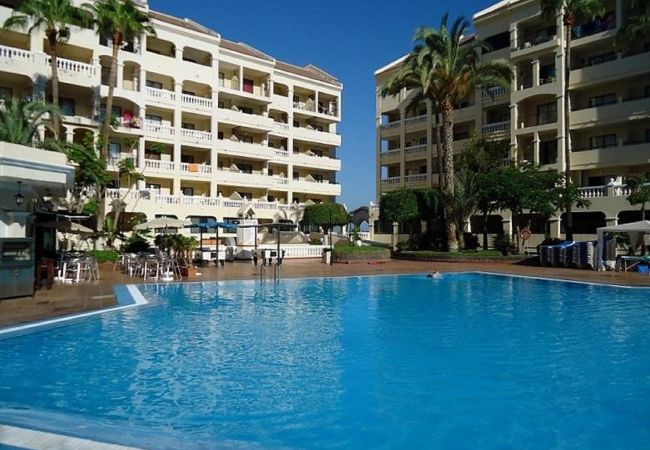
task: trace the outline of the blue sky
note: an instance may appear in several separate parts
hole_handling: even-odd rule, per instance
[[[339,130],[343,142],[338,154],[342,161],[342,170],[338,178],[342,185],[342,196],[338,199],[350,209],[366,204],[375,198],[375,140],[374,117],[375,105],[373,71],[410,50],[412,34],[415,28],[422,25],[438,26],[442,14],[449,10],[451,18],[464,14],[470,20],[473,13],[496,2],[496,0],[432,0],[386,1],[332,0],[324,2],[250,0],[246,2],[236,1],[229,2],[201,0],[148,0],[152,9],[178,16],[192,19],[215,30],[227,39],[245,42],[278,59],[302,66],[309,63],[315,64],[340,79],[344,86],[342,102],[343,116]]]

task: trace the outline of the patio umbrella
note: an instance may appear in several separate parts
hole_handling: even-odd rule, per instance
[[[165,217],[161,217],[143,223],[135,226],[135,230],[140,230],[157,229],[164,228],[165,230],[169,228],[181,228],[185,226],[185,222],[177,219]]]
[[[52,221],[41,223],[38,226],[46,228],[52,228],[64,233],[77,234],[92,234],[93,230],[80,224],[70,221]]]

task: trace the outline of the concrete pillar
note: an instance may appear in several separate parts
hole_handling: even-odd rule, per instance
[[[511,218],[506,218],[508,219],[502,219],[502,224],[503,232],[508,235],[512,235],[513,231],[513,227]]]
[[[393,222],[392,225],[391,247],[393,250],[397,250],[397,246],[399,235],[399,223],[397,222]]]
[[[616,26],[618,30],[622,26],[623,10],[623,0],[616,0],[616,8],[615,12],[616,16]]]
[[[433,156],[433,144],[434,138],[433,134],[432,111],[431,103],[427,99],[426,103],[427,109],[427,150],[426,155],[427,175],[430,180],[430,186],[432,186],[433,174],[434,169],[432,160]]]
[[[606,226],[610,227],[611,226],[617,226],[618,224],[618,217],[616,216],[612,216],[614,217],[606,217]]]
[[[240,66],[239,69],[239,86],[236,88],[240,91],[244,90],[243,89],[243,79],[244,75],[243,66]]]
[[[140,68],[139,73],[139,77],[138,79],[139,83],[137,87],[135,88],[141,92],[144,92],[146,84],[146,71],[141,65]]]
[[[518,119],[519,121],[518,112],[518,106],[515,102],[510,105],[511,122],[510,131],[510,159],[517,162],[517,141],[516,130],[518,127]]]
[[[369,240],[373,241],[374,239],[374,220],[370,219],[369,220],[368,228],[369,236]]]
[[[536,131],[533,136],[533,162],[536,166],[540,164],[540,142],[539,133]]]
[[[182,47],[180,48],[176,48],[175,51],[175,59],[178,61],[182,61],[183,59],[183,53],[184,49]]]
[[[511,43],[511,48],[517,48],[518,44],[518,28],[517,23],[511,23],[509,27]],[[512,84],[515,85],[516,87],[516,84]]]
[[[561,221],[560,217],[552,217],[548,220],[549,224],[550,238],[560,238],[561,236]]]
[[[536,59],[531,62],[532,68],[532,85],[535,87],[540,85],[540,64],[539,60]]]
[[[72,127],[64,127],[65,131],[65,139],[67,143],[72,143],[73,141],[74,136],[74,132]]]
[[[145,141],[144,137],[140,137],[138,141],[137,154],[136,163],[139,170],[144,170],[145,161]]]
[[[120,89],[123,89],[124,73],[124,66],[123,62],[119,61],[118,60],[117,67],[116,87]]]

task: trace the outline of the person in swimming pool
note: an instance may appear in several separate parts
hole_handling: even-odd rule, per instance
[[[440,272],[436,271],[433,271],[427,275],[427,278],[437,278],[441,277],[441,276]]]

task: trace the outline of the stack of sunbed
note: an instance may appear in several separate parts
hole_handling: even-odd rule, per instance
[[[568,241],[564,243],[557,246],[558,247],[557,251],[558,255],[557,261],[557,265],[563,265],[564,267],[568,267],[573,264],[573,256],[575,252],[576,246],[576,242],[572,241]]]
[[[587,268],[593,268],[594,262],[594,257],[596,253],[597,241],[586,241],[582,242],[577,242],[573,254],[573,262],[577,267],[582,269]]]

